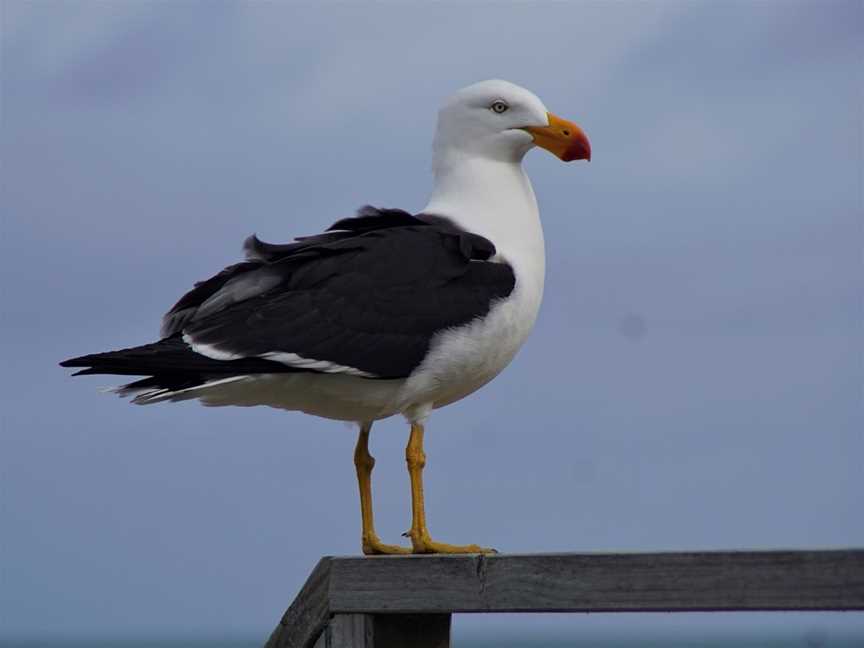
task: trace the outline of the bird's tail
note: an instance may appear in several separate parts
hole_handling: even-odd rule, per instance
[[[193,397],[190,392],[204,386],[233,382],[251,374],[264,374],[293,372],[297,370],[275,362],[258,358],[243,358],[235,360],[215,360],[196,352],[177,334],[154,343],[107,352],[87,355],[69,359],[59,363],[62,367],[81,368],[73,376],[102,374],[147,376],[141,379],[109,390],[122,396],[132,396],[135,403],[142,404]]]
[[[197,364],[201,364],[197,357],[206,361],[210,359],[193,352],[189,346],[177,335],[149,344],[101,353],[91,354],[69,359],[60,363],[61,367],[83,368],[72,375],[114,374],[119,375],[153,375],[164,372],[181,370],[185,372],[191,370]]]

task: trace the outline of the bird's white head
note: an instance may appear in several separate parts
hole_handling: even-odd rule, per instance
[[[445,101],[439,112],[434,148],[436,162],[440,163],[453,155],[464,155],[508,162],[519,162],[528,151],[536,145],[546,149],[565,161],[590,160],[590,143],[580,127],[549,112],[538,97],[524,88],[503,80],[490,80],[476,83],[460,90]]]

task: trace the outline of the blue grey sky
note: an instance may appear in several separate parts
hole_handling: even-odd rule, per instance
[[[481,392],[432,416],[428,433],[427,503],[431,531],[442,540],[487,544],[509,552],[864,546],[864,409],[862,227],[862,78],[864,7],[861,2],[625,2],[421,4],[2,1],[1,118],[3,332],[0,636],[266,636],[321,554],[357,554],[360,524],[352,459],[354,432],[346,425],[265,409],[207,409],[192,403],[138,407],[99,392],[112,378],[71,379],[55,363],[69,356],[153,341],[162,314],[188,286],[240,258],[240,243],[252,231],[274,242],[318,231],[365,203],[420,210],[430,189],[430,143],[438,103],[461,86],[487,78],[507,78],[536,92],[551,110],[582,125],[592,141],[592,164],[563,164],[540,149],[526,158],[547,234],[547,294],[535,332],[509,369]],[[608,617],[457,619],[458,636],[615,629],[638,633],[771,626],[864,633],[861,615]],[[408,528],[410,501],[402,451],[408,428],[394,418],[374,427],[376,516],[385,542]]]

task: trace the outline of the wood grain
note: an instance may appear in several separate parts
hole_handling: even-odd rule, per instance
[[[335,612],[542,612],[829,610],[864,609],[864,550],[838,550],[830,551],[702,552],[625,554],[575,554],[353,558],[334,558],[331,574],[331,609]]]
[[[270,638],[266,648],[312,648],[333,615],[375,615],[372,634],[381,619],[399,624],[402,614],[441,615],[439,623],[452,612],[627,612],[864,610],[864,549],[809,551],[729,551],[721,552],[550,554],[511,555],[342,557],[322,559]]]
[[[375,648],[376,644],[374,640],[374,616],[365,614],[338,614],[333,617],[327,627],[326,632],[327,637],[326,648]]]
[[[312,572],[298,595],[287,610],[267,641],[265,648],[312,648],[318,638],[330,620],[330,574],[332,558],[326,557],[321,559]]]

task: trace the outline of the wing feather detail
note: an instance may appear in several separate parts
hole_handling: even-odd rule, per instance
[[[245,243],[248,261],[226,268],[222,273],[195,286],[166,316],[164,333],[183,332],[185,340],[197,350],[215,358],[278,358],[287,364],[301,368],[383,378],[407,377],[424,359],[433,336],[441,330],[463,325],[486,314],[497,300],[508,297],[516,282],[510,265],[486,261],[495,255],[495,246],[485,238],[460,229],[444,218],[364,207],[355,218],[338,221],[326,233],[281,245],[265,243],[252,236]]]

